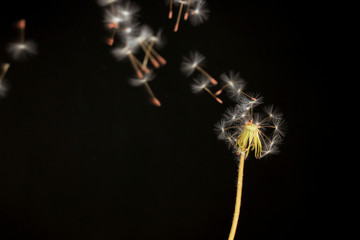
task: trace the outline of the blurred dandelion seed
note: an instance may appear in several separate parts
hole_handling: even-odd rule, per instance
[[[7,51],[11,56],[14,60],[18,61],[25,60],[29,57],[33,55],[37,54],[37,47],[35,43],[31,41],[25,41],[25,33],[26,23],[25,19],[20,19],[15,25],[16,28],[20,30],[19,42],[17,42],[9,44]]]
[[[244,165],[244,161],[252,150],[255,156],[258,159],[278,152],[278,147],[284,134],[284,127],[285,123],[280,112],[272,106],[264,107],[265,117],[261,114],[253,112],[254,106],[259,104],[259,99],[252,98],[250,99],[242,99],[242,102],[235,107],[227,111],[221,120],[215,126],[215,130],[218,134],[218,138],[225,141],[234,148],[237,156],[240,156],[238,176],[237,192],[234,216],[229,236],[229,240],[233,240],[235,236],[237,226],[240,213],[241,200],[243,176]]]
[[[182,0],[173,0],[176,2],[174,3],[180,4],[179,10],[176,23],[174,28],[174,32],[177,32],[179,27],[181,17],[182,13],[182,11],[185,4],[186,6],[189,2],[190,1]]]
[[[5,83],[4,84],[4,79],[10,66],[10,64],[8,63],[6,63],[2,65],[2,70],[0,76],[0,97],[5,97],[6,93],[8,89]]]
[[[217,85],[218,83],[213,77],[200,66],[205,60],[205,57],[199,53],[197,52],[190,52],[188,56],[183,57],[183,59],[181,67],[182,72],[188,76],[189,76],[196,70],[197,70],[202,74],[209,79],[209,80],[213,85]]]
[[[120,61],[127,57],[128,57],[133,68],[138,78],[143,78],[143,74],[142,72],[143,70],[146,74],[147,73],[150,71],[145,67],[143,66],[139,60],[135,57],[133,53],[135,49],[135,46],[126,46],[124,47],[120,47],[113,49],[113,51],[112,52],[115,58]]]
[[[140,34],[136,39],[140,47],[141,47],[145,54],[145,58],[149,58],[155,68],[159,68],[160,66],[159,62],[158,62],[149,50],[149,48],[147,44],[146,43],[151,37],[152,36],[152,32],[150,28],[146,26],[145,25],[142,29]]]
[[[229,90],[231,94],[229,95],[233,96],[233,92],[235,91],[237,93],[246,95],[243,91],[243,90],[245,87],[245,82],[244,80],[240,78],[240,74],[239,73],[235,73],[232,71],[230,71],[229,74],[224,73],[222,74],[221,74],[220,78],[224,83],[224,85],[214,94],[216,95],[220,95],[223,91],[224,90]]]
[[[194,5],[195,5],[195,7],[192,11],[191,9],[190,21],[192,24],[192,25],[196,26],[203,23],[204,22],[209,18],[209,14],[210,12],[205,1],[203,0],[197,0]]]
[[[157,31],[159,32],[155,35],[151,34],[151,35],[148,40],[143,42],[144,45],[147,50],[143,61],[143,65],[146,66],[148,61],[150,57],[150,55],[153,55],[161,65],[165,65],[167,61],[154,50],[154,45],[161,45],[161,31]]]
[[[215,100],[221,104],[224,102],[214,94],[208,87],[210,81],[207,77],[203,76],[200,76],[200,78],[194,79],[194,83],[191,86],[191,90],[192,88],[193,93],[198,93],[204,90],[212,96]]]
[[[116,0],[97,0],[98,5],[103,6],[103,7],[109,5],[113,4],[114,3],[118,1]]]
[[[130,84],[133,86],[139,86],[144,85],[147,92],[149,94],[151,103],[158,107],[162,106],[161,105],[160,101],[158,99],[155,95],[148,82],[154,79],[154,75],[151,71],[150,73],[145,75],[144,77],[140,79],[138,78],[134,78],[130,79]]]

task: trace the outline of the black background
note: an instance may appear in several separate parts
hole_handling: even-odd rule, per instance
[[[0,100],[0,239],[157,239],[227,239],[232,220],[236,190],[237,162],[224,143],[217,140],[213,127],[227,107],[234,106],[233,102],[223,96],[224,104],[220,105],[205,93],[194,96],[190,90],[191,77],[187,78],[179,71],[182,56],[192,50],[197,50],[207,57],[206,69],[217,78],[224,72],[231,70],[238,71],[247,82],[247,90],[263,93],[265,104],[273,104],[281,109],[288,124],[288,130],[280,154],[261,160],[251,158],[245,163],[243,199],[236,239],[292,239],[309,236],[323,236],[335,230],[318,226],[325,220],[326,207],[322,196],[325,183],[323,170],[324,158],[320,156],[324,143],[319,137],[319,130],[314,123],[323,110],[319,105],[326,95],[318,89],[328,80],[326,68],[331,59],[328,53],[330,27],[329,6],[303,1],[208,1],[211,12],[209,20],[196,28],[183,21],[177,34],[173,32],[174,20],[167,20],[168,9],[163,0],[132,1],[140,6],[139,21],[156,29],[162,29],[167,42],[159,51],[168,61],[167,65],[155,71],[157,76],[150,85],[162,103],[161,109],[150,105],[144,89],[131,87],[127,80],[134,75],[129,61],[117,62],[110,53],[111,48],[104,43],[103,9],[93,1],[9,1],[1,4],[0,27],[0,62],[10,62],[11,66],[6,77],[10,90],[7,97]],[[22,18],[27,19],[26,38],[36,41],[39,54],[25,62],[13,62],[6,53],[7,44],[17,39],[17,32],[12,27],[13,23]]]

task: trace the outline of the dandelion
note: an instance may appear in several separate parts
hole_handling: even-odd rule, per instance
[[[205,1],[203,0],[197,0],[195,4],[195,8],[191,11],[190,20],[191,23],[195,26],[200,24],[207,20],[209,16],[209,12],[210,12]]]
[[[14,60],[24,60],[28,57],[37,53],[37,47],[35,43],[31,41],[25,41],[25,31],[26,23],[25,19],[22,19],[15,24],[15,26],[20,32],[20,38],[19,42],[9,44],[9,45],[7,50]]]
[[[8,89],[5,83],[4,84],[4,79],[8,70],[10,66],[10,64],[8,63],[6,63],[2,65],[2,70],[0,76],[0,97],[4,97],[5,96]]]
[[[146,90],[148,93],[150,97],[151,101],[151,103],[158,107],[162,106],[160,102],[153,92],[148,82],[154,79],[154,75],[151,71],[151,73],[147,74],[142,78],[141,79],[137,78],[134,78],[130,79],[130,85],[137,87],[138,86],[144,85]]]
[[[215,100],[221,104],[223,103],[221,99],[216,96],[215,95],[208,87],[210,81],[207,77],[203,76],[200,76],[200,78],[194,80],[194,82],[191,86],[193,93],[198,93],[204,90],[210,94]]]
[[[235,149],[236,155],[240,156],[238,178],[236,201],[235,209],[229,240],[233,240],[235,235],[237,225],[240,212],[243,179],[244,161],[252,151],[257,159],[279,152],[278,151],[278,146],[284,134],[284,121],[279,111],[272,106],[266,107],[264,109],[264,114],[254,113],[253,110],[254,106],[260,103],[256,100],[248,99],[235,107],[227,111],[219,123],[216,124],[215,129],[218,135],[218,138],[224,140]]]
[[[200,66],[203,65],[203,64],[205,60],[205,57],[199,53],[197,52],[190,52],[189,56],[185,56],[183,59],[183,61],[181,67],[182,72],[188,76],[189,76],[196,70],[197,70],[201,73],[208,78],[213,85],[217,85],[217,81],[208,73]]]

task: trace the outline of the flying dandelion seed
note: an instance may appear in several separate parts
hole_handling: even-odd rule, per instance
[[[139,10],[138,6],[130,2],[126,2],[122,4],[117,2],[113,1],[108,4],[104,6],[110,5],[110,8],[105,10],[104,21],[107,28],[111,30],[111,37],[106,38],[105,42],[110,46],[114,45],[115,37],[117,33],[121,36],[136,35],[139,29],[139,25],[136,21],[136,15]]]
[[[14,60],[19,61],[25,60],[29,58],[29,57],[37,54],[37,47],[35,43],[31,41],[27,41],[23,43],[13,43],[9,44],[8,49],[9,54],[11,55]]]
[[[140,9],[137,5],[130,1],[129,1],[122,3],[120,6],[120,12],[125,19],[125,21],[132,21],[137,17],[137,13],[138,13]]]
[[[174,32],[177,32],[179,27],[181,17],[182,13],[182,12],[184,5],[188,5],[189,3],[189,1],[187,0],[174,0],[174,3],[180,5],[177,19],[174,29]]]
[[[167,1],[169,5],[169,11],[168,18],[171,19],[172,19],[173,13],[173,0],[167,0]]]
[[[245,87],[245,81],[241,78],[239,73],[236,73],[232,71],[230,71],[229,74],[224,73],[222,74],[221,74],[220,78],[224,83],[224,85],[214,94],[216,95],[220,95],[224,90],[224,89],[228,90],[229,93],[231,98],[235,98],[237,100],[238,97],[234,97],[239,95],[243,94],[241,93],[245,94],[243,91]],[[238,93],[234,96],[234,92]]]
[[[202,74],[208,78],[213,85],[217,85],[218,84],[216,80],[200,66],[204,64],[205,58],[204,56],[197,52],[190,52],[188,56],[183,57],[183,60],[181,66],[181,70],[186,76],[190,76],[195,70],[197,70]]]
[[[230,146],[235,149],[235,153],[240,157],[238,176],[237,192],[235,210],[231,230],[229,236],[229,240],[233,240],[234,239],[240,212],[243,179],[244,161],[252,151],[257,159],[279,152],[278,151],[278,147],[284,135],[284,129],[285,123],[282,117],[282,114],[272,106],[266,107],[264,109],[265,117],[264,114],[254,113],[253,110],[254,106],[259,104],[258,100],[252,97],[250,99],[246,100],[226,112],[222,119],[216,124],[215,129],[218,135],[218,138],[225,141]]]
[[[6,63],[2,65],[2,70],[0,76],[0,97],[5,97],[6,95],[6,93],[8,89],[5,83],[4,79],[10,66],[10,64],[8,63]]]
[[[137,41],[132,40],[128,40],[126,45],[123,47],[118,47],[112,50],[112,53],[116,59],[120,61],[128,57],[135,72],[138,78],[143,78],[143,74],[142,71],[146,72],[144,73],[149,73],[149,70],[144,66],[142,64],[134,55],[135,50],[136,52],[137,45],[133,44]]]
[[[209,14],[210,12],[207,6],[207,3],[203,0],[197,0],[194,5],[194,9],[191,10],[190,18],[190,22],[195,26],[199,25],[206,21],[209,17]]]
[[[151,103],[158,107],[162,106],[161,105],[160,101],[158,99],[155,95],[148,82],[154,79],[155,76],[154,75],[151,71],[149,74],[144,75],[144,77],[140,79],[138,78],[134,78],[130,79],[130,85],[135,86],[135,87],[144,85],[147,92],[149,94]]]
[[[207,77],[203,76],[200,76],[200,78],[194,79],[194,83],[191,86],[192,92],[194,93],[198,93],[204,90],[212,96],[215,100],[221,104],[223,103],[221,99],[216,96],[215,95],[212,91],[208,88],[210,81]]]
[[[165,59],[161,56],[154,50],[154,46],[162,46],[163,42],[162,38],[161,31],[158,31],[156,35],[152,34],[149,36],[148,41],[144,41],[143,43],[145,47],[147,50],[143,61],[143,65],[146,66],[148,61],[150,57],[150,55],[153,55],[161,65],[165,65],[167,63]]]
[[[20,32],[20,37],[19,42],[9,44],[7,51],[11,56],[14,60],[19,61],[25,60],[29,57],[33,55],[37,54],[37,48],[36,44],[32,41],[25,41],[25,33],[26,23],[25,19],[22,19],[15,24],[15,26]]]

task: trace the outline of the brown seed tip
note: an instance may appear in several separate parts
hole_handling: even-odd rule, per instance
[[[221,94],[222,93],[222,89],[218,90],[215,94],[216,96]]]
[[[188,15],[189,15],[187,11],[184,15],[184,20],[187,20],[188,19]]]
[[[208,79],[210,80],[210,81],[213,85],[217,85],[219,83],[213,78]]]
[[[153,58],[150,59],[155,68],[159,68],[160,66],[160,64]]]
[[[221,105],[223,102],[221,99],[217,98],[216,99]]]
[[[151,73],[150,72],[150,70],[145,66],[143,66],[141,67],[143,71],[147,74]]]
[[[178,30],[179,24],[176,24],[174,30],[174,32],[177,32]]]
[[[107,45],[112,46],[114,42],[114,38],[108,38],[105,40],[106,44],[109,44]]]
[[[159,56],[157,58],[160,63],[160,64],[165,65],[167,62],[163,57]]]
[[[168,14],[169,19],[172,19],[173,13],[172,11],[169,11],[169,16]]]
[[[108,23],[107,26],[109,29],[118,28],[118,24],[116,23]]]
[[[25,29],[26,24],[26,20],[24,19],[22,19],[18,21],[15,26],[17,27],[15,28],[24,29]]]
[[[143,78],[143,75],[141,71],[139,69],[136,73],[138,78],[141,79]]]
[[[152,98],[151,101],[155,106],[160,107],[161,105],[160,101],[156,98]]]

